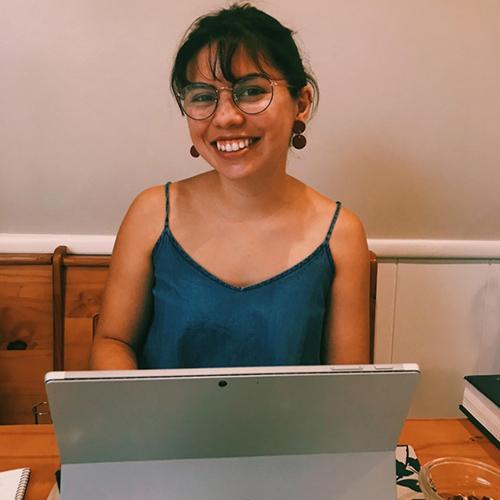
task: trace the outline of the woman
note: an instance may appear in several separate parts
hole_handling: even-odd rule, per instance
[[[143,191],[133,202],[118,232],[92,355],[93,369],[112,369],[274,365],[368,362],[368,300],[369,258],[364,230],[356,215],[285,173],[290,144],[300,149],[305,146],[304,126],[310,116],[317,84],[305,71],[290,30],[262,11],[247,4],[235,5],[196,20],[178,51],[170,84],[187,122],[193,145],[191,155],[202,157],[213,169],[188,179]]]

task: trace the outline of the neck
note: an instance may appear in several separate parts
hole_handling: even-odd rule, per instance
[[[297,181],[284,172],[273,171],[264,178],[227,179],[215,173],[213,186],[215,197],[214,208],[227,220],[234,223],[255,221],[272,216],[291,203],[293,196],[292,192],[296,186]]]

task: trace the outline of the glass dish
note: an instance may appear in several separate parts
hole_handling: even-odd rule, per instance
[[[419,484],[426,500],[500,500],[500,469],[476,460],[459,457],[445,457],[430,461],[422,467],[419,473]]]

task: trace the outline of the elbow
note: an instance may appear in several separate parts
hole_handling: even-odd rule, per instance
[[[110,370],[133,369],[137,369],[138,365],[137,360],[137,353],[134,347],[120,339],[115,338],[101,334],[95,337],[92,347],[89,364],[91,370]]]

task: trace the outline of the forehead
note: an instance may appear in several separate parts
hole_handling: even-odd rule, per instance
[[[207,81],[212,82],[214,81],[225,82],[226,80],[223,75],[220,62],[217,58],[217,52],[216,47],[211,47],[205,46],[188,65],[187,70],[187,80],[194,82]],[[267,62],[263,55],[259,58],[259,65],[251,58],[244,47],[239,47],[235,52],[231,60],[231,71],[236,79],[252,73],[264,73],[275,79],[283,78],[281,73]]]

